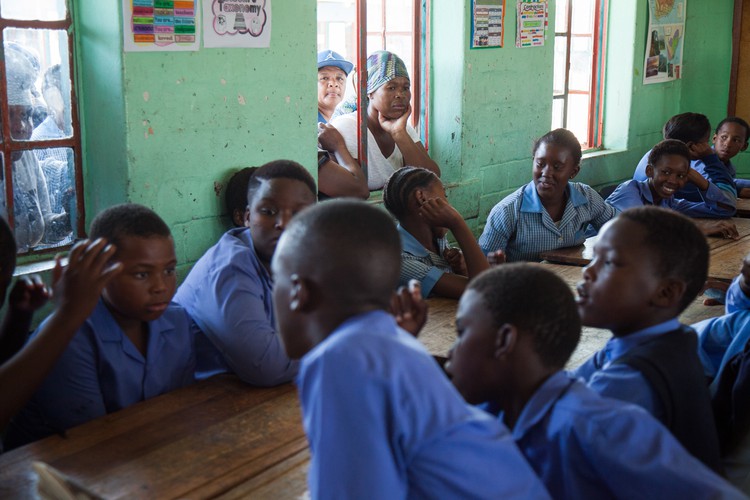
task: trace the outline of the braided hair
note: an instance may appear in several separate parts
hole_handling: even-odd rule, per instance
[[[400,220],[407,212],[408,208],[408,201],[411,194],[416,188],[425,188],[438,179],[434,172],[420,167],[412,167],[408,166],[397,170],[392,174],[386,182],[383,189],[383,199],[386,209],[395,217]]]

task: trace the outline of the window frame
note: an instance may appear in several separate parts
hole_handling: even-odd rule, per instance
[[[80,121],[76,88],[75,41],[75,26],[72,18],[71,5],[67,2],[65,19],[53,21],[8,19],[3,17],[0,11],[0,47],[5,47],[5,28],[48,30],[58,30],[67,32],[69,76],[70,75],[70,91],[71,137],[67,138],[43,140],[15,140],[11,137],[9,109],[7,99],[7,79],[5,63],[0,64],[0,105],[0,122],[2,126],[2,140],[3,172],[5,180],[6,211],[9,225],[15,230],[12,164],[12,153],[18,151],[29,151],[33,154],[34,149],[69,148],[73,151],[75,177],[76,223],[73,229],[75,239],[85,234],[85,207],[83,186]],[[70,244],[36,250],[32,248],[19,256],[45,255],[56,253],[71,246]]]
[[[586,151],[602,148],[604,89],[604,80],[606,61],[607,22],[608,16],[608,0],[594,0],[593,25],[591,35],[578,35],[579,37],[592,37],[592,50],[590,80],[589,88],[587,92],[569,89],[571,45],[572,38],[576,36],[572,32],[573,4],[574,0],[567,0],[566,31],[559,31],[555,25],[554,38],[565,37],[566,43],[564,84],[562,93],[555,93],[554,88],[552,97],[553,109],[555,100],[563,100],[563,127],[567,129],[568,121],[568,95],[589,95],[588,116],[588,134],[581,146]]]

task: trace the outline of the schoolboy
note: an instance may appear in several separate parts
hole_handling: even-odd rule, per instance
[[[105,286],[98,303],[32,399],[11,423],[6,441],[8,447],[14,447],[72,427],[147,399],[190,384],[194,381],[195,353],[190,319],[182,308],[171,303],[176,287],[174,244],[168,227],[158,215],[144,206],[133,204],[121,204],[106,209],[91,222],[90,235],[93,239],[103,238],[117,246],[113,259],[122,264],[122,271]],[[50,316],[33,335],[40,335]]]
[[[736,169],[730,160],[740,152],[748,149],[748,140],[750,137],[750,127],[746,121],[738,117],[727,117],[719,123],[713,137],[714,149],[719,158],[724,164],[730,174],[735,180],[738,196],[745,198],[750,198],[750,180],[746,179],[738,179],[736,176]]]
[[[583,279],[578,285],[578,309],[584,325],[612,330],[613,336],[605,347],[576,370],[575,374],[585,380],[591,388],[603,395],[637,404],[646,409],[666,426],[690,453],[715,470],[720,470],[718,445],[708,391],[697,351],[697,339],[694,330],[679,323],[677,317],[698,294],[705,282],[708,268],[708,245],[704,237],[690,219],[666,209],[655,207],[640,207],[627,210],[604,227],[594,248],[593,260],[583,269]]]
[[[724,194],[723,204],[733,213],[736,208],[737,191],[733,177],[714,151],[710,147],[709,142],[711,127],[708,118],[703,114],[689,112],[676,115],[666,122],[663,129],[663,138],[680,140],[688,146],[692,158],[691,167],[709,181],[715,184]],[[697,202],[703,201],[699,191],[705,191],[706,187],[689,182],[679,191],[675,193],[675,197]],[[635,180],[642,181],[647,179],[645,170],[648,164],[649,151],[643,157],[637,167],[633,176]]]
[[[385,212],[358,200],[333,200],[308,209],[294,219],[279,243],[272,265],[275,277],[274,302],[285,349],[292,358],[302,358],[298,382],[304,425],[313,455],[308,478],[312,498],[547,498],[545,491],[499,422],[479,410],[466,405],[419,342],[397,326],[394,318],[388,313],[390,300],[399,278],[400,240],[394,224]]]
[[[245,167],[235,172],[230,178],[227,184],[225,195],[225,200],[227,213],[232,223],[233,227],[244,227],[244,217],[247,206],[247,189],[250,178],[257,169],[257,167]]]
[[[681,498],[743,497],[683,449],[665,428],[639,407],[601,396],[562,370],[580,339],[580,321],[573,296],[567,285],[551,271],[535,264],[507,264],[483,273],[472,281],[460,301],[456,321],[459,337],[451,351],[445,368],[456,387],[470,404],[483,404],[499,413],[501,421],[510,428],[517,444],[554,498]]]
[[[232,372],[247,383],[262,386],[271,386],[291,381],[299,366],[285,354],[276,330],[276,318],[273,312],[272,295],[273,278],[269,267],[279,238],[293,215],[316,201],[315,183],[311,175],[298,163],[287,160],[276,160],[259,167],[251,177],[248,185],[245,227],[229,230],[199,259],[178,290],[174,300],[186,309],[200,330],[197,338],[198,378],[204,378],[218,373]]]
[[[654,205],[672,209],[691,217],[730,217],[735,211],[723,204],[724,194],[716,185],[710,182],[690,166],[691,157],[689,148],[684,142],[673,139],[666,139],[653,147],[649,154],[646,169],[647,179],[642,181],[632,180],[621,183],[605,201],[621,211],[635,206]],[[699,187],[700,203],[674,197],[682,189],[688,181]]]

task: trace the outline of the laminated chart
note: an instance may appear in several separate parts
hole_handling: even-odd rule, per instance
[[[648,0],[649,6],[649,23],[644,66],[644,84],[657,83],[675,80],[680,78],[683,70],[682,58],[686,13],[686,0]]]
[[[472,16],[472,31],[471,48],[498,47],[503,47],[504,21],[504,12],[505,0],[474,0]]]
[[[206,48],[223,47],[264,48],[270,46],[271,32],[271,0],[203,0],[204,38],[203,43]]]
[[[125,51],[190,50],[198,50],[198,31],[199,27],[196,21],[196,2],[192,0],[123,0],[123,18],[125,25],[124,33]]]
[[[544,46],[546,31],[548,22],[547,1],[519,1],[517,4],[517,28],[516,47],[520,48]]]

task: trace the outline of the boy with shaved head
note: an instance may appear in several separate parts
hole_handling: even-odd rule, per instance
[[[304,423],[312,453],[308,484],[313,498],[404,498],[408,497],[475,498],[547,498],[547,493],[500,423],[487,414],[466,405],[435,362],[417,340],[400,328],[387,310],[400,274],[400,240],[394,224],[386,213],[361,201],[335,200],[307,209],[298,215],[283,234],[273,259],[274,301],[281,337],[290,358],[302,358],[298,380]]]

